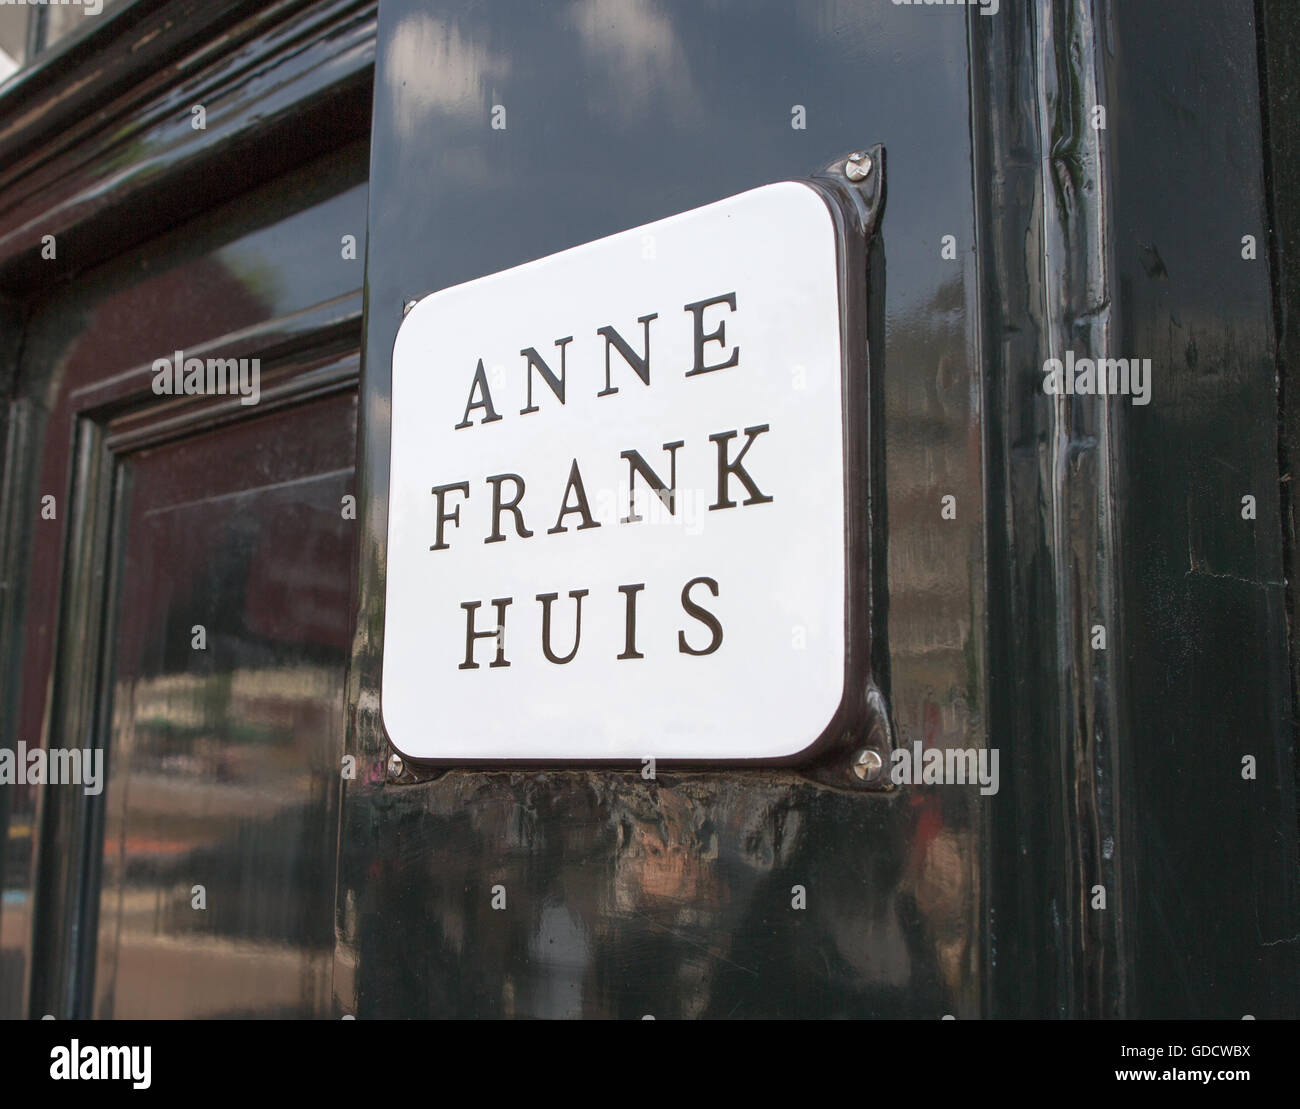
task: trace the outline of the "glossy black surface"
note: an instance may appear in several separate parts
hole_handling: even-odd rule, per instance
[[[1003,753],[1004,784],[991,813],[989,957],[995,967],[991,1012],[1039,1016],[1113,1016],[1123,1012],[1122,928],[1126,902],[1116,871],[1122,859],[1116,802],[1118,752],[1115,710],[1122,644],[1115,639],[1121,600],[1114,595],[1114,571],[1123,553],[1116,536],[1111,482],[1116,401],[1044,395],[1042,367],[1050,357],[1103,355],[1112,349],[1117,291],[1110,287],[1112,175],[1107,131],[1091,126],[1097,107],[1121,110],[1106,93],[1108,29],[1105,6],[1046,0],[973,21],[975,188],[979,209],[980,331],[985,370],[984,474],[989,558],[989,735]],[[1092,649],[1093,627],[1100,625],[1112,639],[1105,650]],[[1107,910],[1092,909],[1096,885],[1107,890]]]
[[[1166,2],[1116,7],[1115,91],[1122,103],[1149,105],[1142,120],[1116,119],[1115,282],[1124,300],[1117,336],[1123,349],[1146,352],[1164,370],[1149,408],[1125,412],[1115,470],[1123,553],[1115,589],[1124,600],[1125,684],[1121,715],[1128,752],[1130,958],[1134,970],[1129,1009],[1136,1016],[1295,1016],[1300,1005],[1300,863],[1278,463],[1278,388],[1268,260],[1260,249],[1270,228],[1263,187],[1253,5],[1245,2],[1194,11]],[[1255,497],[1256,519],[1243,519],[1243,496]],[[1242,762],[1254,757],[1258,777],[1243,781]],[[1243,258],[1244,235],[1257,243],[1254,261]],[[1200,162],[1194,176],[1183,172],[1192,155]]]
[[[106,1016],[306,1016],[329,1010],[345,674],[356,528],[341,499],[352,491],[365,201],[364,147],[343,144],[337,152],[81,276],[32,306],[19,374],[10,503],[33,520],[15,537],[23,590],[9,614],[22,630],[8,687],[19,692],[6,719],[5,737],[62,748],[93,742],[105,749],[110,783],[102,796],[20,788],[9,820],[2,929],[5,1011]],[[224,398],[160,398],[152,393],[151,360],[170,348],[261,358],[261,398],[254,407]],[[34,506],[45,489],[60,490],[58,519],[42,522]],[[208,645],[193,649],[193,626],[203,625]],[[344,257],[343,235],[356,236],[356,256]],[[205,889],[206,909],[192,906],[195,885]]]
[[[1239,228],[1263,230],[1263,152],[1250,3],[1206,11],[1043,0],[984,15],[902,6],[578,5],[542,12],[512,4],[428,6],[391,0],[382,4],[373,147],[363,491],[372,548],[362,553],[361,624],[350,689],[359,706],[350,744],[376,771],[346,794],[337,991],[340,1009],[360,1015],[717,1013],[1275,1016],[1296,1011],[1296,844],[1267,261],[1241,271]],[[899,742],[997,747],[1005,773],[997,797],[918,787],[887,799],[832,795],[792,780],[721,771],[645,784],[626,774],[453,773],[433,782],[379,784],[386,749],[377,716],[388,356],[403,300],[802,170],[838,151],[880,140],[890,151],[890,204],[883,227],[884,359],[872,365],[883,403],[888,639],[883,645]],[[1043,394],[1042,363],[1063,353],[1153,359],[1153,405]],[[1241,721],[1263,753],[1258,780],[1241,778]],[[831,893],[831,905],[791,910],[793,884]],[[1259,488],[1257,518],[1243,529],[1240,484]],[[851,906],[832,883],[856,865]],[[940,522],[939,497],[957,496],[958,520]],[[790,129],[793,105],[808,109],[808,131]],[[508,111],[507,129],[490,128],[493,104]],[[942,257],[943,235],[955,235],[956,259]],[[498,884],[513,908],[489,909]]]
[[[279,180],[301,164],[368,135],[375,14],[373,0],[335,0],[313,4],[298,0],[162,4],[150,0],[107,12],[93,35],[0,91],[0,289],[25,299],[269,180]],[[54,235],[59,246],[53,257],[41,252],[45,236]]]
[[[1268,262],[1263,150],[1253,4],[1078,4],[1045,0],[975,24],[978,66],[976,123],[988,410],[991,724],[1008,757],[1007,789],[995,811],[994,851],[989,866],[995,1013],[1188,1017],[1295,1016],[1298,997],[1296,801],[1279,506],[1278,403]],[[1043,361],[1066,353],[1152,359],[1151,403],[1041,393]],[[1242,518],[1246,494],[1256,497],[1255,519]],[[1254,261],[1242,257],[1246,234],[1257,243]],[[1245,756],[1255,757],[1257,777],[1243,777]],[[1107,629],[1105,650],[1093,645],[1097,626]]]
[[[1270,242],[1270,260],[1273,270],[1274,324],[1278,351],[1279,391],[1283,433],[1278,465],[1284,475],[1292,474],[1296,458],[1300,458],[1300,387],[1295,378],[1300,365],[1300,233],[1300,117],[1294,109],[1300,100],[1300,8],[1280,0],[1270,0],[1261,6],[1261,66],[1266,68],[1266,173],[1269,190],[1269,216],[1274,232]],[[1294,479],[1282,483],[1283,532],[1292,651],[1292,725],[1300,716],[1300,673],[1294,663],[1300,643],[1300,623],[1295,619],[1297,547],[1296,536],[1297,501]],[[1300,767],[1296,783],[1300,789]]]
[[[883,141],[889,149],[889,202],[882,229],[881,358],[871,367],[887,430],[882,452],[889,518],[886,564],[890,633],[886,658],[899,741],[966,746],[982,743],[982,573],[977,362],[974,351],[966,18],[954,9],[916,13],[887,4],[418,4],[382,4],[372,154],[366,362],[361,620],[349,695],[358,705],[350,746],[373,773],[346,786],[335,989],[340,1010],[360,1016],[507,1015],[531,1016],[974,1015],[981,1011],[985,978],[979,864],[985,849],[982,812],[969,791],[874,798],[811,785],[792,773],[719,772],[662,776],[656,784],[619,771],[530,773],[453,771],[432,782],[388,785],[382,779],[387,750],[377,714],[387,451],[389,356],[404,300],[757,186],[813,172],[844,152]],[[959,262],[940,259],[942,235],[958,236]],[[939,520],[941,495],[959,498],[957,521]],[[491,129],[493,104],[505,106],[506,130]],[[507,908],[491,909],[495,885],[505,886]],[[794,106],[805,107],[807,129],[791,128]],[[808,908],[791,907],[803,885]]]
[[[3,1015],[710,1016],[1296,1016],[1300,1010],[1300,892],[1288,587],[1294,416],[1293,214],[1287,21],[1272,0],[1262,47],[1252,2],[1025,0],[989,16],[954,5],[806,2],[396,0],[368,3],[164,5],[145,0],[0,93],[0,375],[6,391],[0,545],[0,725],[5,743],[108,744],[110,787],[104,804],[29,788],[0,790],[0,1011]],[[1000,792],[925,785],[877,795],[841,790],[791,769],[639,774],[606,769],[404,771],[390,779],[379,711],[390,353],[405,300],[822,165],[875,142],[888,147],[889,202],[871,267],[871,400],[876,412],[872,661],[899,744],[997,749]],[[271,387],[257,413],[157,403],[141,374],[153,356],[210,341],[266,356]],[[1153,359],[1152,404],[1044,396],[1041,365],[1063,352]],[[353,401],[362,263],[339,256],[348,233],[366,260],[364,385]],[[200,87],[220,106],[201,133],[184,116]],[[44,226],[60,234],[58,265],[38,260]],[[351,490],[361,494],[357,521],[331,510]],[[360,430],[360,479],[349,481],[353,420]],[[195,622],[215,637],[201,656],[187,646]],[[40,496],[59,494],[59,520],[40,521]]]

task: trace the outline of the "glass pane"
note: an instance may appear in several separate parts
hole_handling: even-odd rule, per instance
[[[0,82],[5,79],[23,65],[30,9],[24,6],[10,5],[0,5]]]
[[[333,948],[333,898],[354,532],[338,507],[351,486],[356,427],[355,394],[341,394],[139,452],[123,462],[122,566],[111,645],[113,674],[95,1013],[99,1018],[310,1017],[328,1012]]]
[[[93,2],[89,4],[72,4],[50,5],[46,8],[45,23],[42,36],[41,49],[46,51],[65,37],[79,30],[90,21],[98,19],[103,5]]]

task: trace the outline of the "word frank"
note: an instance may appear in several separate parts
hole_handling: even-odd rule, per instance
[[[745,441],[732,458],[730,443],[740,433],[736,430],[722,431],[708,436],[716,448],[716,500],[709,507],[710,511],[771,502],[772,496],[764,494],[744,465],[745,457],[759,435],[771,430],[768,424],[744,428]],[[667,483],[636,449],[621,451],[619,457],[629,463],[628,514],[620,519],[621,524],[636,523],[644,518],[636,512],[635,481],[639,475],[671,516],[677,512],[677,450],[685,444],[679,440],[662,445],[669,455]],[[502,542],[511,537],[502,529],[503,516],[510,515],[508,524],[517,538],[528,539],[536,533],[525,525],[522,502],[527,488],[523,477],[513,472],[484,477],[492,495],[492,530],[482,542],[486,544]],[[554,525],[545,531],[549,536],[569,531],[565,518],[575,514],[580,520],[573,530],[581,531],[602,526],[593,516],[577,459],[573,459]],[[429,549],[435,551],[448,549],[447,525],[460,526],[460,504],[450,505],[447,499],[452,493],[467,499],[471,494],[468,480],[432,487],[436,503],[435,541]],[[741,485],[743,500],[738,502],[732,498],[733,479]]]

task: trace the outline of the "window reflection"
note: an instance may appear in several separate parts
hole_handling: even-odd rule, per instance
[[[6,79],[22,65],[26,55],[26,40],[28,32],[29,13],[35,9],[8,5],[0,5],[0,81]]]
[[[95,21],[103,19],[107,11],[119,6],[123,0],[54,0],[47,3],[15,3],[11,0],[7,3],[0,2],[0,83],[31,61]]]
[[[81,4],[73,4],[51,5],[42,9],[31,9],[43,12],[43,24],[40,37],[40,50],[46,50],[92,21],[101,18],[102,12],[96,10],[108,6],[93,3],[89,5]]]

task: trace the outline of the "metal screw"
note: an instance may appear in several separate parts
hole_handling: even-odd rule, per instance
[[[417,303],[417,300],[408,300],[403,307],[403,319],[413,310]]]
[[[858,151],[849,155],[846,161],[844,171],[849,180],[856,182],[861,182],[869,176],[873,168],[872,159],[866,151]]]
[[[390,777],[397,778],[401,776],[404,766],[403,761],[399,754],[394,753],[390,755],[388,762],[388,770]]]
[[[852,764],[853,773],[862,781],[872,781],[878,776],[883,766],[883,760],[877,751],[865,749],[858,752],[854,757]]]

